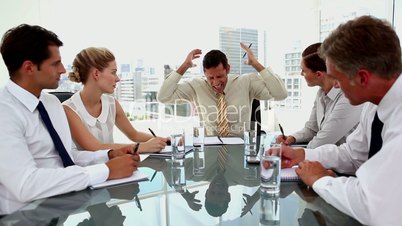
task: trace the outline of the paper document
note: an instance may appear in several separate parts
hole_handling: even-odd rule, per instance
[[[288,168],[282,168],[281,171],[281,181],[299,181],[301,180],[296,173],[295,170],[298,166],[294,166],[296,167]]]
[[[97,184],[93,185],[90,186],[91,189],[97,189],[110,186],[132,182],[148,180],[148,176],[145,174],[137,170],[138,171],[134,171],[133,175],[129,177],[118,179],[109,180],[102,183]]]
[[[172,148],[171,146],[167,146],[159,152],[154,153],[150,153],[149,156],[149,157],[164,158],[170,158],[172,155]],[[192,147],[188,147],[184,148],[186,149],[185,155],[186,154],[193,150]],[[179,147],[179,149],[182,148],[184,147]]]
[[[204,145],[215,145],[232,144],[244,144],[244,140],[242,138],[236,137],[220,137],[221,141],[217,136],[212,136],[210,137],[205,137],[204,141]],[[195,141],[194,142],[195,145],[200,144]]]

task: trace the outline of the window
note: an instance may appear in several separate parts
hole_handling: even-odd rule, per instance
[[[254,0],[238,2],[205,0],[182,5],[179,0],[155,1],[123,1],[113,2],[92,0],[48,1],[34,0],[30,1],[16,0],[5,3],[6,7],[1,7],[0,12],[1,21],[0,34],[19,23],[39,24],[57,33],[64,43],[61,51],[63,63],[69,71],[73,58],[81,49],[91,46],[107,47],[115,54],[120,74],[122,79],[115,94],[130,117],[136,120],[148,120],[169,118],[174,116],[189,117],[197,116],[191,105],[176,106],[167,111],[165,106],[156,101],[157,93],[166,73],[177,68],[182,63],[188,52],[195,48],[201,48],[205,53],[212,49],[223,49],[227,45],[234,49],[230,64],[241,66],[242,62],[239,57],[243,52],[236,43],[235,37],[247,38],[248,42],[253,42],[254,50],[263,65],[269,66],[285,80],[290,93],[288,100],[274,104],[277,118],[285,123],[290,132],[302,126],[309,114],[315,97],[315,92],[306,92],[307,87],[300,76],[300,63],[301,53],[305,47],[312,43],[324,40],[332,30],[342,23],[357,16],[368,14],[394,22],[398,34],[402,35],[402,5],[401,1],[385,0],[324,0],[288,1],[258,1]],[[80,84],[70,83],[64,75],[58,89],[62,91],[75,91],[80,89]],[[3,86],[8,78],[5,66],[0,62],[0,82]],[[188,77],[204,76],[200,66],[188,70]],[[238,17],[244,14],[244,5],[254,5],[253,13],[246,16]],[[280,118],[286,112],[291,114],[296,105],[298,117],[287,117],[285,121]],[[181,26],[184,18],[191,18],[191,26]],[[198,12],[208,12],[208,15],[193,16],[194,9]],[[222,9],[229,5],[230,13],[222,14]],[[291,28],[284,36],[283,27]],[[201,65],[203,56],[194,63]],[[22,10],[22,5],[32,10],[26,11]],[[266,13],[266,8],[270,8],[270,14]]]

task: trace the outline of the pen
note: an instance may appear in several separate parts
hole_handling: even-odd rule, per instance
[[[152,176],[150,180],[152,183],[152,181],[155,177],[157,173],[156,169]]]
[[[243,58],[246,56],[247,52],[245,52],[242,57]],[[250,43],[248,48],[250,48],[252,45],[252,43]]]
[[[156,136],[156,135],[151,128],[148,128],[151,133],[155,138]],[[169,139],[167,142],[167,145],[171,145],[171,143]]]
[[[279,127],[282,134],[284,138],[286,137],[284,133],[284,131],[281,125],[279,123]]]
[[[133,148],[133,154],[135,155],[138,151],[140,143],[136,143],[136,144]]]
[[[219,137],[221,136],[217,136],[217,137],[222,144],[223,144],[223,142],[221,138]]]
[[[148,128],[151,133],[155,138],[156,136],[152,129]]]
[[[141,211],[142,211],[142,207],[140,201],[138,197],[138,195],[135,196],[135,201],[136,205],[140,210]]]

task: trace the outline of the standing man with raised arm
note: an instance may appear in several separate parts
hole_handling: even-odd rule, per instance
[[[346,143],[338,146],[328,144],[314,149],[293,149],[283,145],[282,160],[283,168],[298,164],[297,173],[307,185],[312,187],[323,199],[341,211],[355,218],[364,225],[400,225],[402,221],[400,211],[402,179],[399,175],[402,156],[401,148],[402,144],[402,79],[400,75],[402,71],[401,52],[401,47],[399,39],[396,33],[388,22],[369,16],[362,16],[342,24],[325,39],[319,51],[321,56],[326,57],[327,75],[334,78],[352,105],[357,105],[367,102],[362,112],[360,122],[356,130],[347,137]],[[331,169],[343,173],[356,173],[356,177],[335,177]]]
[[[101,183],[109,179],[128,177],[137,169],[139,158],[129,146],[112,150],[104,150],[96,152],[78,151],[71,149],[72,141],[68,124],[63,108],[59,100],[51,94],[44,93],[43,89],[56,89],[61,76],[65,71],[58,48],[63,44],[54,33],[41,27],[23,24],[7,31],[2,38],[0,49],[4,61],[9,73],[10,79],[4,88],[0,88],[0,123],[2,127],[0,131],[0,215],[11,213],[34,200],[74,191],[82,190],[93,184]]]
[[[260,74],[238,75],[229,75],[230,71],[230,66],[224,53],[218,50],[212,50],[205,55],[203,61],[203,67],[205,78],[194,78],[187,81],[179,82],[183,74],[190,68],[195,66],[193,60],[199,58],[202,53],[201,49],[195,49],[190,52],[183,63],[176,71],[172,71],[167,77],[161,87],[158,93],[158,100],[163,103],[193,102],[196,106],[201,120],[206,122],[206,129],[207,135],[234,136],[243,136],[243,121],[250,121],[251,115],[251,104],[253,99],[266,100],[273,98],[276,100],[284,100],[287,96],[287,91],[281,78],[273,73],[270,68],[265,68],[260,64],[250,48],[241,43],[241,47],[246,51],[248,57],[246,64],[251,65]]]

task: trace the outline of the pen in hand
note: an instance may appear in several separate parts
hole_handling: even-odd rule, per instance
[[[247,52],[245,52],[242,57],[243,58],[246,56]],[[251,48],[252,44],[253,43],[250,43],[248,48]]]
[[[156,136],[152,129],[148,128],[148,129],[155,138]]]
[[[152,129],[150,128],[147,129],[151,132],[151,134],[154,136],[152,137],[156,137],[156,135]],[[167,145],[171,145],[171,144],[170,140],[167,140],[166,144],[167,142]]]
[[[283,139],[286,139],[286,137],[284,133],[284,131],[281,125],[279,123],[279,126],[281,133],[283,137]]]

